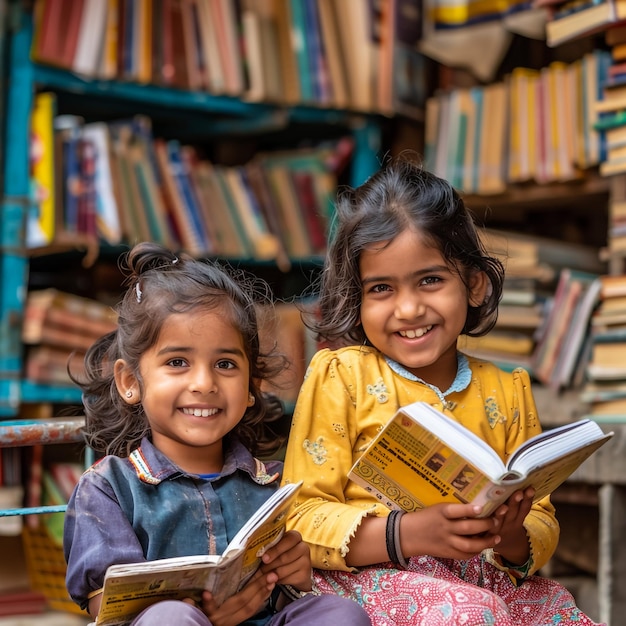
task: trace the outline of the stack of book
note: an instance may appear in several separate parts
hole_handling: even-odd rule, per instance
[[[505,267],[506,277],[496,325],[488,335],[479,338],[461,337],[458,346],[463,352],[493,361],[506,370],[524,367],[542,382],[557,389],[570,386],[576,372],[575,365],[582,350],[590,316],[597,301],[598,287],[593,281],[603,268],[595,249],[584,245],[560,242],[545,238],[489,229],[481,229],[481,237],[488,251],[501,260]]]
[[[596,125],[604,134],[606,146],[606,153],[600,167],[600,173],[606,176],[626,172],[626,26],[622,24],[606,30],[605,39],[610,55],[610,63],[606,69],[606,73],[600,86],[598,101],[595,106],[598,119]],[[620,6],[626,7],[626,3],[620,2]],[[623,14],[626,18],[626,9]]]
[[[533,354],[532,373],[539,381],[556,391],[572,386],[579,386],[584,378],[584,368],[589,355],[586,346],[590,321],[599,301],[601,284],[598,275],[565,267],[561,270],[554,295],[551,299],[548,313]]]
[[[313,302],[306,304],[302,303],[284,302],[259,310],[259,332],[262,350],[270,350],[274,348],[286,357],[288,362],[284,370],[270,382],[266,380],[263,384],[263,390],[275,394],[284,402],[291,406],[295,403],[306,372],[306,368],[310,360],[319,347],[313,336],[312,332],[306,327],[302,319],[302,312],[308,307],[315,306]]]
[[[626,19],[626,2],[622,0],[538,0],[538,6],[547,6],[551,8],[551,18],[546,25],[546,38],[549,46],[555,46],[608,29]]]
[[[590,358],[586,368],[587,381],[581,393],[581,399],[589,405],[589,413],[593,416],[620,416],[623,420],[626,416],[626,348],[626,275],[601,276],[600,304],[591,320],[590,347]]]
[[[35,383],[44,384],[70,384],[71,380],[68,373],[68,367],[73,374],[80,376],[83,366],[83,360],[86,350],[101,336],[116,329],[117,319],[115,312],[108,306],[97,301],[57,290],[53,288],[29,292],[25,306],[22,330],[22,341],[27,345],[25,360],[25,378]]]

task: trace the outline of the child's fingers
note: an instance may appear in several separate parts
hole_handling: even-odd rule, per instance
[[[296,531],[287,531],[276,545],[273,546],[266,550],[262,557],[263,563],[268,564],[284,554],[299,546],[307,546],[302,541],[300,533]]]
[[[258,571],[244,587],[241,591],[230,597],[221,605],[217,605],[212,595],[208,592],[203,592],[202,603],[202,610],[209,618],[214,626],[235,626],[244,622],[257,613],[267,602],[274,588],[275,584],[267,584],[265,577]]]

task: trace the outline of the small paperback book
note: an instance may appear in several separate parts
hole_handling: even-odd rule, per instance
[[[535,490],[535,502],[551,493],[584,461],[596,450],[612,437],[613,433],[606,433],[593,421],[585,419],[547,430],[533,437],[519,447],[505,465],[494,450],[479,437],[457,422],[424,402],[417,402],[401,408],[368,447],[350,470],[349,477],[376,497],[389,508],[413,511],[441,502],[474,503],[483,506],[481,517],[488,516],[516,490],[532,486]]]
[[[111,565],[105,575],[101,605],[96,622],[97,626],[110,626],[128,623],[145,608],[161,600],[190,598],[199,601],[203,590],[210,590],[219,604],[242,588],[260,565],[263,553],[278,542],[285,532],[286,517],[302,482],[285,485],[276,491],[245,524],[232,540],[222,555],[199,555],[162,559],[145,562]]]

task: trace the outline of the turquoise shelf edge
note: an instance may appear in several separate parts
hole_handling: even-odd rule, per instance
[[[175,109],[188,110],[193,109],[210,113],[220,113],[231,117],[254,116],[275,110],[275,108],[264,104],[248,102],[227,96],[219,96],[204,92],[182,90],[148,84],[93,79],[88,77],[83,78],[64,69],[40,65],[33,63],[33,80],[41,87],[51,88],[84,95],[105,96],[123,100],[169,107]]]
[[[26,400],[29,402],[45,402],[75,404],[82,404],[82,394],[79,388],[71,386],[55,386],[38,384],[25,380],[21,382],[21,391],[22,401]]]
[[[81,392],[77,387],[67,386],[56,386],[36,384],[26,380],[6,379],[0,379],[0,418],[13,417],[17,414],[19,407],[23,402],[34,403],[49,403],[82,405]]]

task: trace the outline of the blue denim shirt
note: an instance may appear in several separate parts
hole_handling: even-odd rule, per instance
[[[279,485],[282,463],[273,461],[264,464],[254,458],[244,446],[235,441],[225,451],[225,461],[220,475],[204,478],[185,473],[152,445],[147,438],[127,459],[107,455],[84,473],[69,502],[65,518],[64,549],[67,562],[66,586],[71,597],[83,608],[87,607],[89,594],[101,588],[106,570],[112,564],[200,554],[221,554],[238,530]]]

